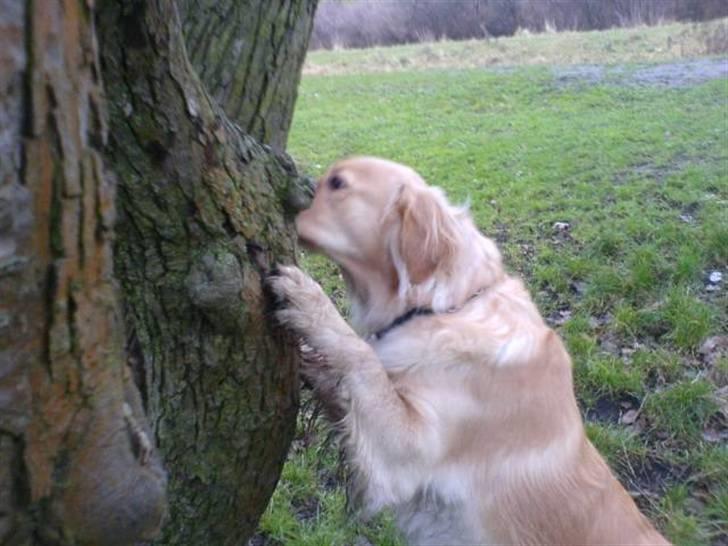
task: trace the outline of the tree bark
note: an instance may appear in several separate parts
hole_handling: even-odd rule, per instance
[[[179,3],[189,57],[207,90],[218,102],[232,120],[239,124],[244,131],[259,141],[280,150],[285,148],[303,63],[313,23],[317,0],[183,0]]]
[[[260,144],[231,122],[207,93],[187,57],[179,17],[171,0],[136,1],[106,0],[101,3],[98,21],[105,83],[108,91],[111,127],[107,157],[119,179],[116,270],[122,284],[138,383],[170,476],[170,523],[164,527],[162,544],[242,544],[253,531],[277,481],[294,430],[297,392],[296,356],[266,315],[261,279],[267,263],[294,261],[295,245],[290,213],[298,200],[299,180],[288,157]],[[282,85],[261,84],[277,68],[259,74],[260,64],[251,65],[245,84],[231,91],[229,101],[258,102],[255,116],[271,118],[271,124],[254,125],[281,142],[290,120],[293,91],[287,87],[297,82],[301,55]],[[272,34],[256,46],[254,57],[271,58],[264,50],[285,52],[306,41],[310,23]],[[258,2],[260,15],[255,26],[233,26],[225,35],[248,43],[278,16],[267,8],[269,2]],[[299,0],[291,3],[291,12],[313,16],[314,0]],[[225,5],[239,16],[251,15],[231,2]]]
[[[297,379],[295,353],[269,322],[260,280],[268,262],[293,260],[295,249],[289,214],[306,202],[307,190],[287,156],[257,142],[240,130],[208,96],[188,60],[175,6],[171,0],[134,1],[106,0],[95,18],[89,3],[78,0],[0,0],[0,544],[123,545],[153,539],[164,519],[167,478],[153,444],[159,443],[171,476],[169,516],[161,542],[171,544],[244,544],[256,525],[277,480],[295,425]],[[302,57],[311,21],[297,21],[296,16],[312,18],[316,0],[288,1],[286,18],[262,6],[255,27],[236,27],[259,37],[243,36],[243,44],[255,44],[244,86],[236,88],[254,108],[249,127],[274,145],[285,143]],[[113,267],[124,289],[126,336]],[[113,264],[115,200],[120,213]],[[110,99],[110,119],[102,95],[102,72]],[[102,70],[96,38],[96,25],[103,40]],[[226,6],[240,16],[240,5]],[[145,409],[155,426],[147,427]],[[264,70],[265,59],[276,61]]]
[[[123,327],[112,271],[113,186],[106,177],[100,153],[107,133],[92,15],[85,2],[42,0],[26,1],[0,0],[0,317],[0,543],[5,544],[127,544],[154,536],[164,512],[165,475],[152,448],[137,391],[122,353]]]

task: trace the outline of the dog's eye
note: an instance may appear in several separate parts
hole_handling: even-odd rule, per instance
[[[334,175],[328,180],[328,184],[331,190],[338,190],[344,187],[345,187],[345,183],[343,179],[341,177]]]

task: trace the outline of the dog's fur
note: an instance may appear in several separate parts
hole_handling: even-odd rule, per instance
[[[638,509],[586,437],[573,392],[571,361],[559,337],[545,324],[522,282],[505,274],[496,245],[478,232],[467,211],[449,205],[441,191],[426,185],[413,169],[376,158],[352,158],[336,163],[320,181],[311,207],[296,218],[300,240],[331,257],[341,268],[349,288],[356,333],[339,314],[318,285],[296,267],[282,267],[270,284],[285,303],[277,317],[301,336],[323,357],[323,362],[303,370],[341,420],[348,460],[355,471],[363,507],[371,514],[386,506],[393,507],[400,527],[411,544],[454,545],[458,544],[567,545],[602,544],[668,544]],[[411,309],[429,307],[435,314],[419,315],[377,337],[372,335]]]

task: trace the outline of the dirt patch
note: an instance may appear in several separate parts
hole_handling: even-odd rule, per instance
[[[589,422],[595,422],[603,424],[619,424],[624,413],[628,410],[640,407],[640,403],[639,399],[633,396],[626,394],[616,398],[608,396],[603,396],[599,398],[588,408],[583,412],[585,420]]]
[[[644,65],[635,67],[624,65],[609,66],[601,65],[579,65],[555,67],[551,70],[558,87],[563,87],[606,84],[605,85],[657,86],[673,88],[686,87],[703,83],[711,80],[728,78],[728,58],[705,58],[693,60],[652,65]]]
[[[644,510],[649,511],[669,487],[675,484],[682,483],[689,477],[691,468],[687,465],[680,465],[672,464],[655,455],[652,455],[641,461],[631,461],[626,460],[621,462],[622,471],[620,475],[623,484],[633,496],[638,505]]]
[[[664,64],[640,68],[631,74],[630,81],[637,85],[653,86],[682,87],[694,85],[715,79],[728,78],[728,59],[701,59],[693,61]]]
[[[318,516],[321,510],[321,505],[319,499],[314,496],[303,499],[294,499],[292,506],[296,517],[299,521],[304,522],[310,521]]]

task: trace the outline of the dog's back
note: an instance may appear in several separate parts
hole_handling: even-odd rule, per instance
[[[395,508],[400,525],[413,544],[667,544],[643,516],[586,437],[573,393],[571,360],[558,336],[543,322],[521,282],[505,276],[499,283],[457,312],[411,322],[392,336],[373,345],[396,387],[413,400],[422,400],[439,429],[437,450],[443,450],[415,495]]]
[[[412,544],[667,544],[650,525],[586,438],[573,390],[571,361],[560,339],[544,322],[522,282],[505,275],[497,246],[479,232],[466,210],[449,205],[441,191],[430,187],[411,169],[377,158],[353,158],[334,164],[319,184],[312,206],[296,218],[301,239],[340,264],[352,301],[353,320],[367,341],[357,337],[316,284],[295,268],[283,269],[274,286],[289,304],[277,315],[327,359],[327,366],[303,368],[318,390],[342,410],[341,423],[348,459],[358,478],[356,488],[369,512],[391,505]]]

